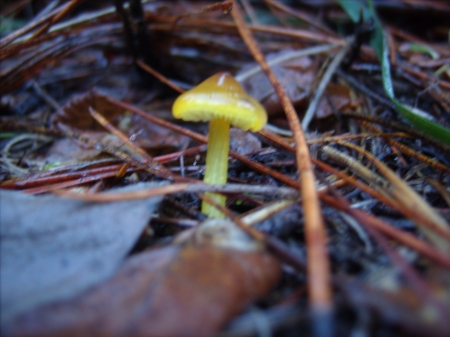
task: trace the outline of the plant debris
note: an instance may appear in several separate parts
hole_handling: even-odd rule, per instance
[[[104,0],[93,2],[17,1],[7,0],[0,13],[5,24],[0,27],[0,122],[1,294],[2,327],[10,336],[247,336],[262,335],[291,336],[301,331],[306,336],[448,336],[450,311],[450,56],[448,40],[450,7],[445,1],[311,1],[188,1]],[[170,112],[177,96],[218,72],[229,72],[268,112],[268,125],[256,133],[231,129],[227,185],[203,185],[208,124],[176,121]],[[62,282],[68,269],[53,263],[68,253],[79,274],[92,277],[88,283]],[[202,199],[227,216],[225,220],[206,220],[200,212]],[[205,192],[226,195],[225,207],[212,201]],[[64,236],[51,226],[63,219],[70,234]],[[33,245],[22,243],[27,227],[37,236]],[[80,236],[91,249],[70,250]],[[101,208],[106,215],[91,216]],[[133,190],[143,183],[151,187]]]

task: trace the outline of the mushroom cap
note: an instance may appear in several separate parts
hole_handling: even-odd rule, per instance
[[[229,73],[223,72],[214,75],[190,90],[180,95],[175,101],[172,110],[174,118],[197,122],[201,121],[205,122],[214,119],[221,119],[228,120],[232,126],[239,127],[245,131],[250,130],[254,132],[258,131],[263,128],[267,121],[267,114],[263,106],[257,101],[248,95],[237,81]]]

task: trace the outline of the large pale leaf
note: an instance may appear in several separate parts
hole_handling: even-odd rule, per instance
[[[272,288],[279,278],[281,272],[279,262],[264,250],[263,246],[255,242],[233,224],[226,220],[210,220],[195,231],[189,239],[180,243],[138,254],[130,258],[112,278],[72,300],[59,302],[43,306],[18,317],[13,323],[7,326],[6,331],[10,336],[184,336],[214,336],[235,315],[244,309],[250,302],[263,295]]]
[[[0,300],[2,325],[19,313],[41,304],[56,300],[70,298],[111,276],[122,262],[124,257],[128,253],[147,224],[154,210],[161,198],[110,203],[96,204],[67,199],[52,195],[42,196],[30,196],[20,192],[0,190]],[[135,184],[132,189],[147,188],[155,184]]]

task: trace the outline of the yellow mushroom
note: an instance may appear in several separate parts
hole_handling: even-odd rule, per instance
[[[204,182],[210,184],[226,184],[227,180],[229,141],[229,133],[230,125],[241,128],[245,131],[249,130],[256,132],[263,128],[267,121],[267,114],[263,106],[257,101],[248,95],[237,81],[229,73],[223,72],[212,76],[195,87],[179,96],[174,103],[172,110],[174,117],[187,121],[202,122],[209,121],[208,147],[206,157],[206,166],[204,178]],[[223,214],[210,204],[203,202],[201,211],[209,217],[223,217]],[[207,193],[224,207],[226,200],[225,196],[212,193]]]

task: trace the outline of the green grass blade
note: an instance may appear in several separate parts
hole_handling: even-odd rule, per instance
[[[362,10],[364,20],[373,19],[375,30],[372,36],[370,43],[374,50],[381,64],[383,85],[387,94],[396,107],[398,112],[407,120],[418,129],[432,137],[445,143],[450,146],[450,129],[444,127],[422,116],[428,115],[417,108],[411,107],[402,103],[395,98],[391,76],[387,41],[380,22],[376,14],[372,1],[368,0],[368,6],[361,2],[353,0],[336,0],[354,22],[359,21],[360,10]]]

